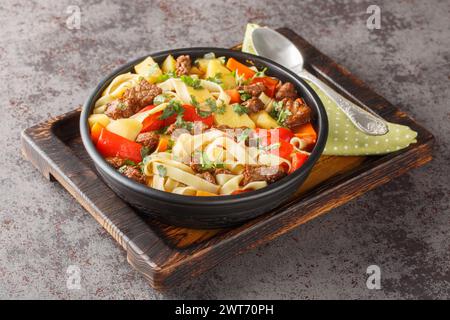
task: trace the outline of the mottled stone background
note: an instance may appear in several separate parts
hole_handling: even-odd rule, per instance
[[[1,0],[0,5],[0,73],[1,77],[0,168],[0,298],[144,298],[151,299],[174,298],[282,298],[450,298],[450,220],[449,215],[450,109],[449,105],[450,49],[450,1],[246,1],[134,1],[75,1],[23,1]],[[143,278],[127,264],[125,254],[112,239],[59,184],[46,181],[20,154],[19,133],[27,127],[70,110],[82,103],[91,89],[105,73],[129,59],[156,50],[179,47],[208,45],[228,47],[240,41],[246,24],[250,21],[276,27],[289,26],[365,81],[378,92],[410,114],[436,135],[435,160],[424,167],[411,172],[258,249],[225,262],[212,271],[170,292],[162,293],[152,290]],[[374,291],[366,289],[366,267],[375,263],[382,268],[382,290]],[[370,31],[366,28],[367,6],[378,3],[382,11],[381,30]],[[81,290],[67,290],[66,285],[66,268],[70,265],[80,266],[82,275]],[[70,30],[66,27],[67,5],[79,5],[82,15],[81,30]]]

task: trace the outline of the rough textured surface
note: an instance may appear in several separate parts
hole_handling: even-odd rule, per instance
[[[374,1],[258,1],[245,5],[240,1],[135,1],[133,6],[123,1],[23,1],[3,0],[0,5],[0,62],[2,114],[0,129],[1,188],[0,207],[0,298],[238,298],[383,298],[450,298],[450,199],[450,124],[449,90],[450,36],[449,1],[377,1],[381,8],[381,30],[366,29],[367,7]],[[19,136],[22,129],[72,109],[83,102],[90,90],[106,72],[132,58],[155,50],[187,46],[213,45],[227,47],[239,42],[248,20],[276,27],[289,26],[365,81],[372,87],[428,127],[436,136],[435,158],[433,162],[363,196],[271,243],[227,262],[192,282],[168,292],[160,293],[151,289],[142,277],[127,264],[125,254],[106,233],[60,185],[46,181],[20,154]],[[367,290],[365,269],[372,264],[380,265],[382,290]],[[81,11],[81,27],[78,31],[66,28],[67,6],[79,4]],[[68,265],[77,265],[81,270],[81,290],[69,290],[66,286]]]

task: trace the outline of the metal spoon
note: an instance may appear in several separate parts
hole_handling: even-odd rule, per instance
[[[252,36],[253,45],[257,54],[275,61],[291,70],[301,77],[312,82],[328,95],[347,116],[351,120],[353,124],[363,132],[369,135],[385,135],[389,130],[387,124],[382,118],[371,110],[366,110],[361,108],[338,93],[322,81],[303,68],[304,64],[304,60],[302,55],[296,46],[288,39],[279,33],[269,28],[258,28],[253,31]]]

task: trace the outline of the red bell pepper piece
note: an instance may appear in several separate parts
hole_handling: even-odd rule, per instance
[[[279,146],[273,148],[269,147],[270,149],[270,153],[286,159],[290,159],[290,156],[294,149],[292,145],[290,143],[280,139],[278,143],[270,144],[273,146]]]
[[[275,94],[277,86],[279,81],[276,79],[269,77],[258,77],[253,79],[252,78],[251,84],[258,83],[262,83],[265,85],[266,89],[264,92],[266,95],[272,98]]]
[[[198,114],[196,109],[194,106],[188,105],[183,105],[184,110],[183,119],[183,120],[191,122],[201,121],[202,122],[209,127],[213,126],[214,119],[213,115],[205,116],[207,117],[202,117]]]
[[[99,123],[97,122],[92,126],[91,131],[91,138],[94,144],[96,144],[97,143],[102,129],[105,128]]]
[[[200,121],[202,122],[209,127],[213,126],[214,121],[214,117],[211,115],[205,117],[201,117],[197,112],[196,108],[195,107],[191,105],[186,104],[181,106],[184,110],[183,115],[183,120],[189,122],[195,122]],[[167,126],[174,123],[175,122],[177,118],[177,114],[174,114],[164,120],[164,125]]]
[[[286,128],[282,127],[279,128],[271,129],[270,130],[257,128],[254,132],[261,140],[263,144],[265,140],[266,141],[265,145],[273,143],[275,143],[279,140],[283,140],[287,142],[291,142],[290,141],[294,135],[292,131]]]
[[[155,105],[151,105],[147,106],[137,112],[137,113],[141,113],[152,109],[156,107]]]
[[[303,153],[297,152],[293,154],[292,153],[291,162],[291,167],[289,173],[289,174],[293,172],[299,168],[307,161],[308,157],[308,155]]]
[[[274,140],[277,136],[279,138],[277,139],[283,140],[287,142],[291,142],[290,141],[294,135],[294,133],[290,130],[288,128],[280,127],[281,128],[269,129],[270,135]]]
[[[144,120],[142,123],[143,127],[142,125],[141,133],[145,132],[158,130],[164,127],[165,125],[165,121],[158,118],[162,115],[162,111],[150,115],[146,118]]]
[[[144,120],[142,123],[143,126],[140,132],[142,133],[145,132],[158,130],[165,126],[165,121],[158,118],[162,115],[162,111],[150,115],[146,118]],[[141,113],[152,109],[156,107],[155,105],[150,105],[140,110],[138,113]]]
[[[129,140],[125,138],[111,132],[110,132],[104,128],[101,131],[96,147],[100,154],[104,157],[119,157],[123,159],[128,159],[136,163],[138,163],[142,161],[141,151],[142,145],[138,143]]]

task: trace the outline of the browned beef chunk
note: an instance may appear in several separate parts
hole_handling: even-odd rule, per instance
[[[107,116],[113,119],[127,118],[131,116],[136,112],[134,112],[134,108],[129,102],[129,101],[121,99],[117,99],[107,104],[106,108],[105,113]]]
[[[191,69],[191,60],[189,55],[180,55],[176,60],[176,74],[179,76],[188,74],[190,69]]]
[[[155,85],[150,83],[143,79],[137,86],[127,89],[122,97],[107,104],[105,112],[106,115],[114,119],[126,118],[130,117],[144,107],[152,104],[154,97],[162,93],[162,89]]]
[[[266,90],[266,86],[262,83],[255,83],[253,84],[241,86],[237,89],[240,90],[242,90],[246,92],[252,96],[253,97],[259,97],[260,94]]]
[[[311,110],[300,97],[294,100],[290,99],[283,99],[283,107],[290,112],[290,115],[286,118],[285,125],[290,128],[293,128],[304,124],[310,122],[311,118]]]
[[[243,106],[247,107],[250,113],[256,113],[261,110],[263,110],[265,106],[263,102],[258,98],[256,97],[252,97],[252,98],[242,103]]]
[[[152,151],[155,150],[159,142],[159,136],[157,133],[153,132],[146,132],[138,135],[136,139],[136,142],[141,144],[144,146],[149,148],[151,152]]]
[[[190,162],[189,165],[194,172],[199,173],[203,172],[204,171],[202,165],[198,162],[194,160]]]
[[[196,175],[198,176],[213,184],[216,184],[216,180],[214,176],[214,175],[209,172],[205,171],[206,172],[203,172]]]
[[[105,160],[112,166],[117,169],[125,165],[126,161],[126,160],[119,157],[107,157]]]
[[[233,173],[229,170],[222,168],[216,168],[214,172],[214,175],[221,174],[231,174]]]
[[[122,167],[121,167],[119,171],[124,175],[129,178],[139,183],[146,184],[146,178],[145,176],[138,167],[129,165],[127,165]]]
[[[141,109],[153,103],[153,99],[158,95],[162,93],[162,89],[156,85],[152,84],[145,80],[141,80],[137,86],[130,88],[126,90],[122,99],[129,102],[128,103],[133,106],[134,113],[138,112]]]
[[[293,84],[289,82],[286,82],[278,88],[278,90],[275,95],[275,99],[278,100],[282,100],[286,98],[295,100],[298,97],[297,92]]]
[[[243,173],[244,177],[242,181],[242,185],[245,185],[253,181],[265,181],[268,183],[272,183],[284,177],[286,173],[281,167],[277,166],[272,166],[250,165],[245,165]]]

